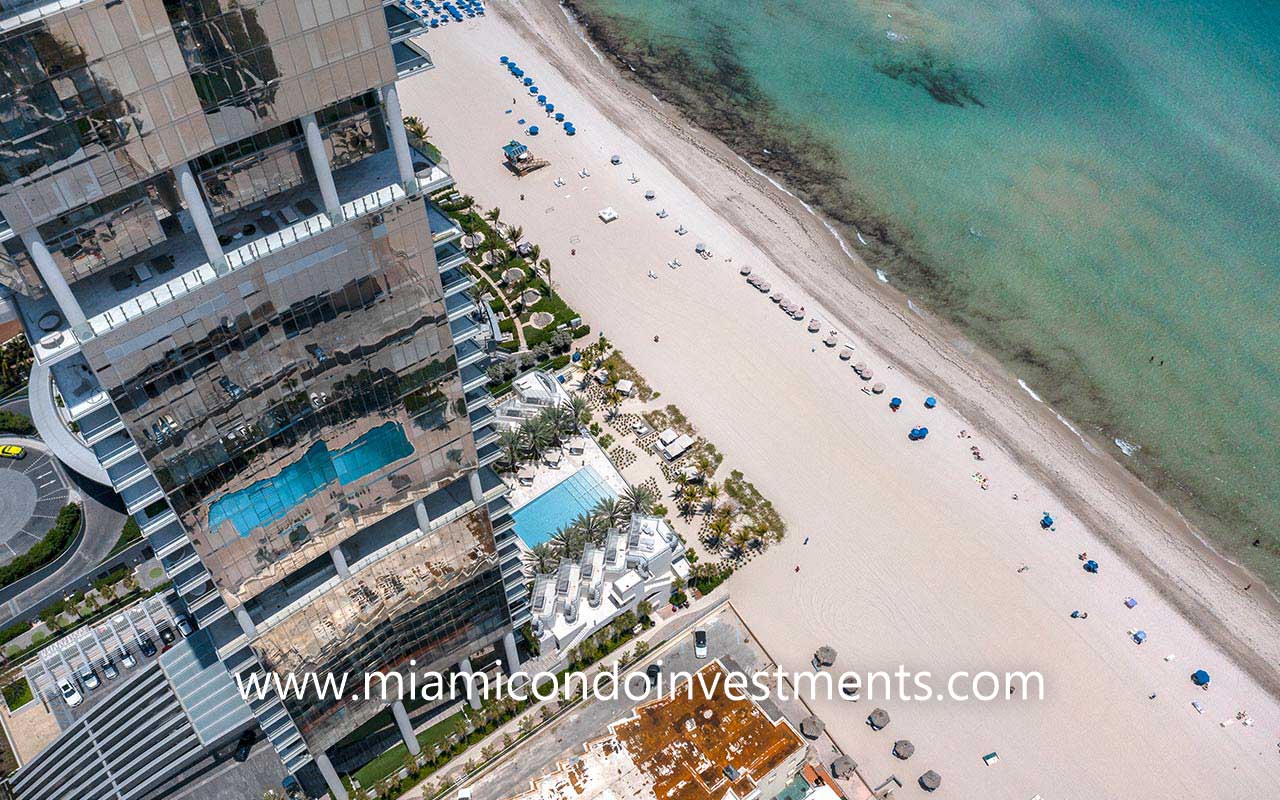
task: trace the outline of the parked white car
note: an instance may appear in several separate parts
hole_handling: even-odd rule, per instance
[[[83,701],[83,697],[73,683],[68,680],[64,679],[58,682],[58,687],[62,697],[69,707],[74,707],[80,705]]]

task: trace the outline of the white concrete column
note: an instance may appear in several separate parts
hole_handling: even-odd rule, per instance
[[[468,702],[472,709],[479,709],[481,706],[481,702],[470,681],[468,679],[465,683]],[[457,667],[459,672],[468,677],[472,674],[472,666],[469,658],[464,658],[459,662]]]
[[[431,521],[423,500],[419,500],[414,503],[414,511],[419,529],[424,533],[430,530]]]
[[[332,795],[335,800],[349,800],[349,796],[329,758],[323,752],[315,755],[314,759]]]
[[[218,274],[227,272],[227,261],[217,237],[209,212],[194,176],[187,163],[182,161],[173,171],[181,194],[197,232],[208,260]]]
[[[394,150],[401,184],[407,193],[416,192],[417,181],[414,169],[396,86],[392,83],[382,87],[384,109],[390,130],[392,145]]]
[[[340,578],[344,580],[351,577],[351,573],[347,562],[344,555],[341,550],[340,546],[336,546],[329,551],[334,566]]]
[[[469,485],[472,498],[477,506],[484,506],[484,493],[477,468],[468,474]]]
[[[514,672],[519,669],[520,663],[516,644],[514,631],[508,631],[503,638],[503,643],[504,651],[507,663],[507,670],[509,674]]]
[[[421,748],[415,734],[403,702],[398,700],[392,704],[391,708],[396,724],[408,750],[413,757],[420,754]]]
[[[324,147],[322,136],[314,113],[310,113],[301,118],[311,163],[320,188],[326,210],[333,222],[341,219],[341,208],[330,166]]]
[[[251,639],[255,637],[257,633],[255,624],[246,609],[242,606],[235,608],[234,614],[245,635]]]
[[[57,303],[63,316],[70,324],[77,337],[83,339],[91,336],[84,313],[79,303],[42,239],[36,231],[31,230],[22,234],[21,237],[42,279]]]

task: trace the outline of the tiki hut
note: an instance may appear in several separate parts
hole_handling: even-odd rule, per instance
[[[833,760],[831,771],[833,776],[840,779],[847,779],[852,778],[856,774],[857,764],[848,755],[842,755]]]
[[[903,739],[895,742],[892,752],[894,756],[901,760],[908,760],[914,753],[914,744],[909,740]]]
[[[824,723],[816,716],[810,715],[800,722],[800,728],[803,735],[811,739],[816,739],[821,736],[825,729]]]
[[[880,730],[886,727],[890,722],[890,717],[887,711],[882,708],[876,708],[867,718],[867,724],[874,730]]]
[[[820,666],[825,667],[833,665],[837,654],[835,650],[828,645],[823,645],[815,651],[814,662]]]
[[[920,776],[918,783],[925,791],[932,792],[939,788],[941,783],[941,777],[935,770],[929,770]]]

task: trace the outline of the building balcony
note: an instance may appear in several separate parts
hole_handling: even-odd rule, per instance
[[[467,392],[464,397],[467,407],[468,413],[472,413],[481,408],[488,407],[492,405],[493,398],[487,389],[483,388],[471,392]]]
[[[448,297],[467,290],[475,285],[475,280],[461,268],[453,267],[442,272],[441,279],[443,295]]]
[[[86,444],[91,447],[95,444],[102,441],[113,434],[124,430],[124,424],[112,405],[101,406],[89,414],[81,418],[77,423],[80,434]]]
[[[424,32],[428,29],[428,24],[420,15],[413,13],[397,3],[388,3],[383,6],[384,16],[389,38],[394,43],[405,40]]]
[[[409,40],[406,39],[392,44],[392,54],[395,61],[398,77],[402,79],[408,76],[435,67],[427,52]]]
[[[484,347],[479,343],[474,340],[469,340],[455,347],[457,358],[457,365],[459,369],[475,364],[478,364],[483,367],[488,365],[482,363],[488,356]]]
[[[455,347],[478,336],[484,329],[481,323],[477,320],[470,316],[465,316],[450,322],[450,330]]]
[[[499,437],[499,433],[497,429],[493,427],[485,427],[475,432],[474,436],[477,448],[490,444],[498,442]]]
[[[127,512],[132,514],[142,510],[154,503],[165,498],[163,490],[153,476],[148,475],[146,479],[133,483],[120,491],[120,496],[124,501]]]
[[[428,222],[436,250],[438,262],[443,246],[460,238],[463,232],[457,223],[435,204],[428,201],[426,205]]]
[[[476,301],[469,293],[459,293],[445,298],[445,306],[447,317],[451,322],[460,318],[477,310],[478,308]]]
[[[435,252],[438,268],[441,273],[445,273],[453,269],[462,267],[468,260],[468,256],[457,241],[451,241],[437,247]]]
[[[469,414],[469,419],[473,432],[484,426],[492,424],[496,419],[496,415],[490,406],[483,406],[476,411]]]
[[[478,463],[479,466],[487,466],[492,464],[498,460],[502,455],[502,449],[495,443],[477,449]]]
[[[91,451],[95,456],[102,467],[108,470],[117,464],[140,452],[133,440],[126,431],[121,431],[95,444]]]
[[[106,470],[116,492],[122,492],[127,488],[146,477],[151,475],[151,471],[140,452],[135,452],[133,455],[114,464]]]
[[[459,370],[462,381],[462,386],[464,393],[484,386],[488,383],[488,377],[486,372],[475,365],[470,365]]]

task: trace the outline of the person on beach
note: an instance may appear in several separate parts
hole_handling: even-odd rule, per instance
[[[809,540],[809,537],[805,537],[803,541],[802,545],[807,545]]]
[[[660,340],[658,335],[655,335],[653,338],[654,343],[658,343],[659,341]]]
[[[798,565],[796,565],[794,569],[794,570],[797,574],[800,570],[800,566]]]
[[[576,256],[576,249],[571,249],[571,256]]]

